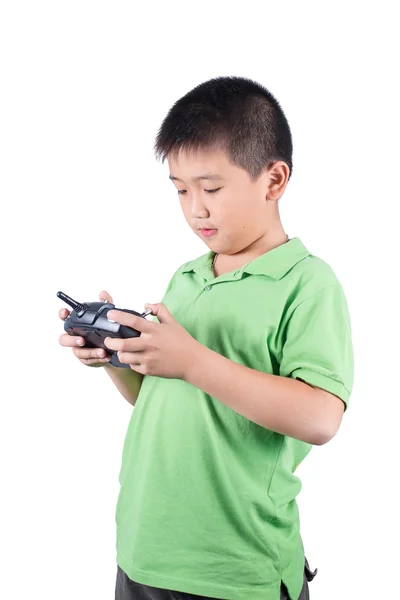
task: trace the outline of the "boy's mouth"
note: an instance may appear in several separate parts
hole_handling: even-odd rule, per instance
[[[205,237],[210,237],[216,234],[217,230],[218,229],[200,229],[201,234]]]

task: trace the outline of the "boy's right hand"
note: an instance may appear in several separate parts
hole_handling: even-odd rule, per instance
[[[105,349],[95,348],[84,348],[85,338],[78,336],[72,336],[67,333],[65,333],[59,337],[59,343],[63,346],[68,347],[72,347],[74,355],[85,365],[93,367],[101,367],[108,363],[111,359],[112,355],[106,353]],[[100,301],[105,301],[106,299],[109,303],[113,303],[113,299],[106,291],[102,291],[99,296]],[[61,320],[65,321],[71,311],[63,307],[58,313]],[[76,343],[81,340],[80,344]]]

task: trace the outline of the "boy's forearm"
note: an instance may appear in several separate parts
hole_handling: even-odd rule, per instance
[[[337,397],[323,390],[311,386],[301,381],[289,378],[264,373],[239,364],[199,344],[197,354],[193,359],[184,380],[197,387],[228,406],[246,418],[270,430],[316,445],[324,444],[334,436],[340,424],[345,404]]]
[[[103,367],[123,397],[134,407],[139,394],[143,378],[143,375],[131,369],[114,367],[108,363]]]

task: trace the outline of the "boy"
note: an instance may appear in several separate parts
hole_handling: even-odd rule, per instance
[[[156,156],[168,160],[170,178],[176,187],[187,223],[209,248],[207,253],[181,266],[173,275],[161,304],[152,305],[153,322],[115,310],[108,317],[141,330],[141,337],[124,340],[107,338],[105,343],[132,369],[117,369],[93,357],[95,351],[75,348],[73,352],[87,364],[103,365],[121,393],[135,406],[126,434],[119,480],[121,485],[116,512],[118,569],[115,600],[182,600],[212,598],[231,600],[308,599],[308,580],[312,579],[302,544],[296,498],[302,485],[293,473],[313,446],[327,443],[338,430],[353,384],[353,356],[348,308],[341,284],[327,263],[309,253],[299,238],[289,239],[282,226],[278,206],[292,172],[292,142],[289,126],[280,106],[270,92],[252,80],[236,77],[219,77],[199,85],[175,103],[162,124],[155,144]]]

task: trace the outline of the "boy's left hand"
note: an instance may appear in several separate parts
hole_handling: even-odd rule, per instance
[[[177,322],[163,303],[156,304],[146,304],[144,308],[152,308],[152,314],[158,318],[159,322],[148,321],[144,318],[114,309],[108,311],[107,317],[119,323],[131,327],[141,332],[140,337],[123,339],[107,337],[104,341],[107,348],[118,351],[117,355],[120,362],[129,364],[130,368],[142,374],[167,378],[185,379],[187,370],[194,359],[194,353],[201,344],[196,340]]]

